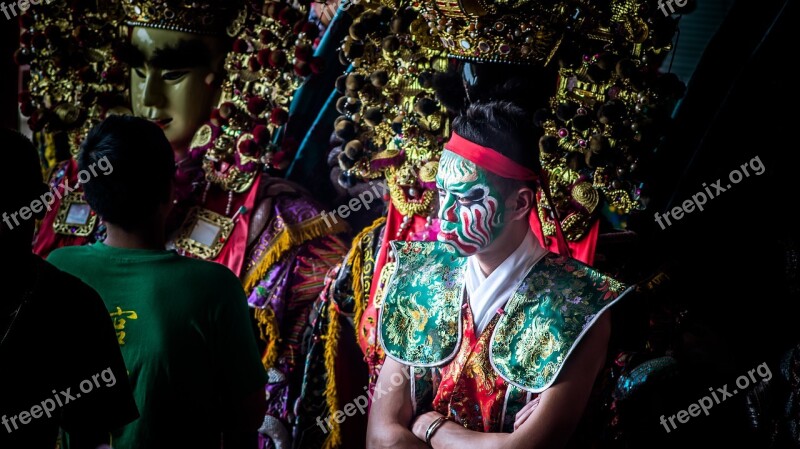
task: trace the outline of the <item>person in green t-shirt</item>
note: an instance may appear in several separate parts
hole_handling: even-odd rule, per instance
[[[107,230],[106,240],[89,246],[63,248],[53,252],[48,259],[55,266],[83,280],[100,294],[112,318],[141,417],[113,434],[114,449],[177,447],[221,448],[255,447],[266,404],[263,387],[267,380],[249,318],[246,297],[236,276],[222,265],[183,257],[165,249],[165,221],[172,205],[175,164],[171,148],[161,129],[147,120],[126,116],[111,116],[89,132],[78,159],[79,170],[85,171],[104,160],[107,169],[83,182],[86,201],[105,223]]]

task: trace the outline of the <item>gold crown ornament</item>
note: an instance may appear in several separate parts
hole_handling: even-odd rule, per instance
[[[121,4],[126,16],[126,23],[130,26],[138,26],[156,28],[195,34],[206,34],[236,36],[247,18],[247,11],[244,0],[118,0]]]
[[[491,62],[546,65],[558,49],[568,24],[574,18],[575,10],[569,6],[574,2],[543,0],[425,0],[422,4],[423,13],[433,34],[438,38],[451,57],[478,62]]]
[[[20,65],[30,65],[28,88],[19,95],[20,110],[28,119],[29,126],[36,132],[43,131],[54,135],[57,143],[68,148],[73,155],[79,151],[80,144],[92,126],[102,120],[109,113],[130,113],[129,85],[130,69],[117,52],[129,38],[128,26],[145,26],[198,34],[237,34],[243,26],[247,10],[243,1],[213,0],[180,1],[176,0],[117,0],[97,2],[72,2],[65,0],[46,1],[20,15],[22,32],[15,58]]]
[[[342,115],[335,122],[335,133],[342,144],[332,150],[342,170],[338,183],[349,188],[358,181],[385,177],[392,202],[399,212],[407,217],[414,215],[425,216],[434,213],[435,177],[444,142],[450,131],[450,121],[446,112],[436,99],[432,84],[434,75],[445,70],[447,65],[446,54],[431,36],[426,22],[417,9],[407,6],[400,7],[388,1],[383,6],[366,8],[357,15],[341,48],[341,59],[353,65],[352,71],[341,76],[336,83],[337,90],[344,95],[337,101],[337,109]]]
[[[203,167],[208,180],[231,192],[243,192],[251,186],[257,175],[266,169],[284,170],[292,160],[298,144],[288,139],[280,139],[280,130],[288,119],[288,112],[294,93],[308,76],[323,69],[320,59],[314,57],[312,44],[319,31],[318,27],[307,20],[308,8],[289,1],[249,1],[249,9],[264,14],[248,14],[233,42],[232,51],[228,53],[224,65],[227,74],[222,86],[221,105],[212,112],[211,119],[196,132],[191,147],[192,158],[203,157]]]
[[[556,91],[548,108],[536,112],[535,123],[546,131],[539,144],[542,167],[547,175],[555,207],[567,240],[581,240],[599,212],[609,219],[614,227],[625,228],[627,215],[644,208],[643,189],[648,161],[665,130],[677,101],[686,89],[674,74],[663,74],[657,71],[672,45],[671,40],[677,30],[677,20],[663,15],[648,2],[636,0],[617,0],[608,2],[595,2],[596,17],[605,17],[605,21],[595,20],[582,34],[582,40],[573,42],[559,54],[560,66]],[[545,201],[538,201],[538,211],[545,235],[555,236],[555,215]],[[602,10],[611,14],[598,14]]]
[[[21,28],[20,47],[15,54],[17,64],[30,68],[25,78],[27,86],[19,95],[20,111],[28,120],[29,127],[35,132],[43,131],[53,136],[58,147],[59,159],[70,153],[77,154],[81,142],[90,128],[110,111],[129,111],[128,89],[128,68],[113,57],[115,44],[121,40],[120,26],[124,17],[118,4],[113,2],[101,2],[91,8],[79,3],[58,0],[42,3],[20,15]]]

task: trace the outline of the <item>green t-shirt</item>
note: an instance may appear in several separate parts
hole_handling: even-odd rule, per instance
[[[113,444],[116,449],[171,447],[194,447],[218,449],[223,422],[230,418],[232,405],[266,385],[266,374],[259,356],[249,316],[247,301],[239,280],[225,266],[183,257],[171,251],[124,249],[98,243],[88,246],[63,248],[53,252],[48,259],[56,267],[81,279],[99,293],[111,315],[141,417],[114,434]]]

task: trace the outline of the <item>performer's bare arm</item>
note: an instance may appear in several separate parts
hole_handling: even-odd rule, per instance
[[[381,370],[375,389],[374,399],[369,416],[367,434],[367,449],[397,448],[404,449],[423,449],[429,447],[411,432],[410,427],[413,411],[411,400],[408,375],[408,367],[387,357]],[[403,380],[401,385],[395,386],[398,378]]]
[[[488,448],[527,449],[562,448],[570,438],[582,416],[590,395],[596,376],[604,364],[611,327],[609,315],[604,314],[588,333],[565,364],[557,382],[540,395],[538,405],[520,412],[517,416],[517,429],[512,433],[486,433],[471,431],[451,421],[446,421],[434,434],[430,442],[435,449]],[[429,426],[440,414],[432,411],[418,417],[413,424],[412,430],[420,442]]]

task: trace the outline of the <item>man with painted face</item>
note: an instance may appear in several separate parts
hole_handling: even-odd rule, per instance
[[[367,446],[373,448],[406,447],[459,447],[484,448],[561,447],[567,443],[582,416],[596,377],[604,363],[611,324],[606,310],[627,292],[622,284],[581,263],[544,250],[532,234],[529,219],[534,203],[538,166],[534,143],[539,139],[526,112],[509,102],[475,103],[453,122],[453,133],[443,152],[437,177],[440,205],[441,230],[438,242],[393,242],[397,263],[383,299],[380,318],[380,340],[387,356],[376,387],[369,422]]]

